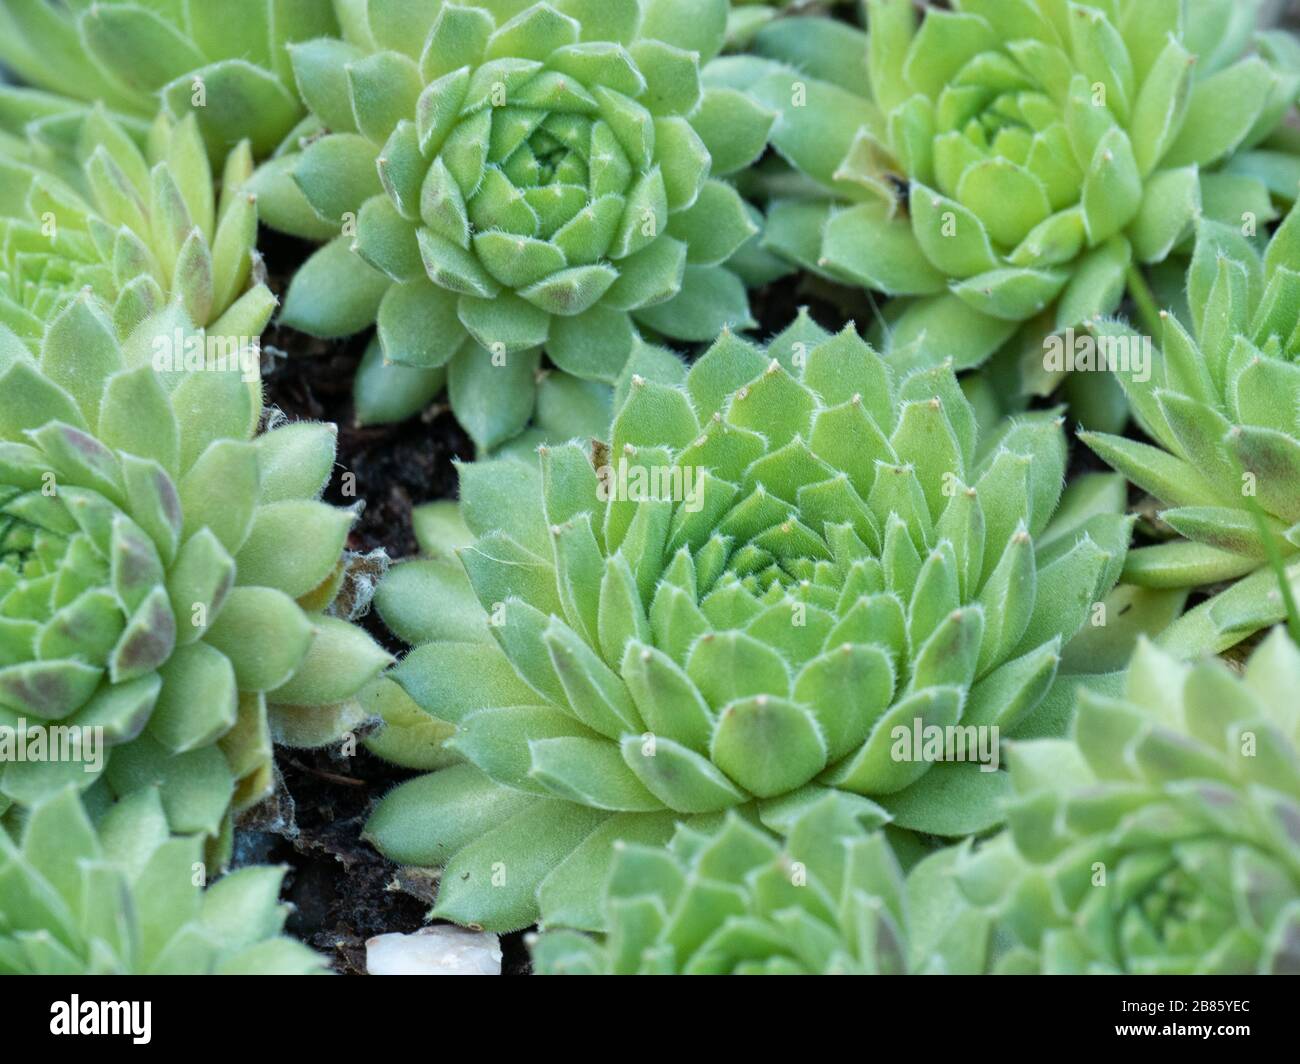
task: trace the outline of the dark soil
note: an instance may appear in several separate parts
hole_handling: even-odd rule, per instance
[[[341,974],[364,974],[366,939],[389,931],[413,932],[425,924],[433,901],[434,885],[410,878],[361,840],[361,831],[373,805],[391,788],[414,774],[379,760],[361,747],[349,758],[336,750],[280,751],[281,782],[275,796],[243,818],[238,839],[237,859],[288,864],[285,896],[296,907],[287,929],[326,955]],[[395,559],[417,552],[409,516],[413,505],[456,494],[453,458],[472,459],[473,446],[445,407],[436,406],[397,426],[359,427],[355,422],[351,397],[352,380],[368,336],[333,342],[317,340],[286,328],[273,328],[266,337],[265,405],[291,420],[312,419],[336,423],[339,430],[337,469],[325,498],[344,507],[364,503],[348,545],[358,553],[383,548]],[[312,250],[310,246],[263,229],[260,242],[272,288],[281,296],[293,272]],[[526,974],[530,967],[521,934],[502,936],[505,973]],[[404,650],[373,613],[360,621],[392,653]]]
[[[338,468],[325,496],[329,501],[348,507],[363,499],[365,505],[352,534],[351,549],[367,551],[383,546],[393,558],[414,554],[417,548],[410,527],[410,511],[414,504],[455,495],[456,481],[452,458],[472,459],[473,446],[445,405],[436,404],[415,418],[393,425],[363,427],[356,423],[351,395],[353,378],[369,338],[369,333],[339,341],[322,341],[283,327],[273,327],[264,339],[267,367],[264,372],[265,404],[293,420],[312,419],[334,422],[339,428]],[[311,250],[311,246],[263,229],[261,250],[266,251],[269,282],[281,298],[289,276]]]
[[[286,929],[328,957],[338,973],[365,974],[367,938],[388,932],[413,932],[427,923],[435,885],[404,873],[359,838],[372,805],[390,788],[412,774],[381,761],[360,748],[352,758],[329,751],[280,751],[281,783],[275,796],[249,814],[241,825],[239,859],[289,865],[285,896],[295,907]],[[529,964],[521,933],[502,936],[505,974],[528,974]]]

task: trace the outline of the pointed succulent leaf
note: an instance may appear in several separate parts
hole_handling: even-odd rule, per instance
[[[1150,587],[1187,588],[1248,575],[1267,566],[1271,549],[1288,565],[1299,549],[1288,533],[1300,515],[1294,504],[1300,490],[1300,430],[1295,399],[1300,390],[1294,362],[1300,349],[1300,303],[1289,295],[1288,262],[1300,214],[1293,208],[1267,245],[1263,256],[1233,230],[1212,221],[1201,221],[1187,278],[1193,308],[1190,327],[1167,313],[1160,362],[1148,356],[1145,372],[1115,372],[1152,444],[1101,434],[1083,434],[1084,439],[1107,463],[1167,507],[1171,527],[1186,539],[1135,551],[1127,579]],[[1220,632],[1204,631],[1202,644],[1186,644],[1187,653],[1222,649]],[[1254,632],[1243,616],[1243,627],[1232,634],[1237,640]]]

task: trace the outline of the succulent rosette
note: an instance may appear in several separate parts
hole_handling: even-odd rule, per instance
[[[968,738],[1052,726],[1051,690],[1062,648],[1119,576],[1131,522],[1086,489],[1061,500],[1066,442],[1053,412],[1002,423],[983,435],[947,364],[898,379],[851,327],[832,337],[803,315],[764,351],[728,333],[673,384],[635,377],[615,417],[609,444],[544,446],[532,463],[514,456],[461,466],[461,530],[444,521],[427,553],[460,539],[459,566],[443,557],[395,566],[376,595],[381,614],[400,638],[417,645],[391,675],[422,710],[457,727],[450,744],[467,762],[402,785],[379,805],[366,831],[395,861],[444,867],[438,915],[493,928],[522,927],[536,920],[585,928],[601,927],[598,893],[615,839],[662,845],[679,819],[749,809],[770,822],[829,788],[869,797],[907,830],[956,838],[995,826],[1005,779],[986,758],[897,749],[899,730],[969,726]]]
[[[760,32],[754,48],[786,68],[757,78],[753,93],[780,112],[771,143],[805,182],[778,179],[764,240],[802,265],[841,281],[909,298],[892,306],[889,332],[899,344],[923,337],[937,358],[957,352],[962,367],[980,363],[1025,327],[1023,386],[1045,392],[1059,376],[1043,367],[1042,337],[1116,311],[1128,286],[1144,312],[1153,309],[1140,267],[1161,262],[1184,243],[1201,214],[1239,226],[1247,213],[1262,224],[1277,217],[1274,200],[1295,200],[1300,158],[1271,144],[1297,95],[1297,72],[1260,55],[1246,55],[1254,29],[1255,3],[1230,0],[1106,0],[1089,5],[1058,0],[954,0],[951,10],[928,5],[920,15],[911,0],[867,0],[869,38],[849,25],[812,18],[783,19]],[[737,76],[742,82],[763,69],[751,59]]]
[[[303,115],[286,49],[289,43],[339,32],[334,10],[327,0],[77,0],[24,0],[0,6],[0,61],[31,86],[107,106],[125,116],[149,122],[162,108],[177,119],[194,114],[206,144],[218,158],[247,138],[258,157],[269,154]]]
[[[541,351],[561,370],[584,379],[614,383],[635,347],[640,327],[677,340],[709,341],[724,327],[751,324],[745,285],[727,262],[757,231],[754,213],[725,179],[762,153],[773,115],[734,89],[703,89],[700,69],[723,47],[727,0],[558,0],[554,3],[486,0],[478,5],[436,2],[376,5],[344,25],[344,39],[311,41],[291,49],[300,92],[327,133],[269,162],[256,180],[272,224],[307,236],[335,238],[303,265],[287,295],[282,321],[317,336],[343,336],[377,322],[383,357],[398,366],[431,371],[445,366],[453,409],[487,406],[478,395],[533,395]],[[490,448],[522,430],[533,403],[511,403],[493,420],[470,418],[467,427],[480,445]],[[385,383],[376,366],[371,391]]]
[[[1279,628],[1256,649],[1240,677],[1213,658],[1188,666],[1144,641],[1134,657],[1121,698],[1081,691],[1071,739],[1013,743],[1010,755],[1015,797],[1009,804],[1007,832],[960,863],[959,880],[970,899],[997,912],[1009,943],[996,965],[1000,971],[1057,974],[1300,974],[1300,734],[1297,729],[1296,692],[1300,687],[1300,651]]]
[[[275,297],[256,275],[257,200],[244,186],[253,169],[246,141],[227,157],[219,196],[214,190],[213,173],[193,116],[178,122],[160,114],[140,142],[131,128],[100,107],[56,109],[23,124],[25,138],[11,143],[0,161],[0,182],[6,201],[0,221],[0,322],[37,349],[47,323],[83,289],[90,289],[108,308],[122,338],[172,302],[181,305],[190,321],[237,344],[259,338],[275,307]],[[31,96],[22,96],[18,108],[26,118],[40,109]]]
[[[989,917],[964,901],[952,875],[959,853],[951,848],[925,858],[906,876],[879,826],[878,810],[848,794],[828,795],[794,817],[781,840],[733,812],[713,831],[683,825],[666,847],[617,846],[604,899],[609,933],[603,940],[571,931],[547,931],[532,944],[534,972],[546,975],[607,974],[981,974],[987,957]]]
[[[123,343],[94,298],[84,294],[52,321],[36,359],[11,333],[0,331],[0,721],[16,747],[44,752],[30,757],[8,748],[0,765],[0,804],[30,806],[62,786],[102,784],[119,797],[156,784],[174,832],[225,838],[230,814],[265,796],[273,781],[272,743],[325,744],[368,714],[355,697],[389,659],[361,629],[327,612],[346,580],[345,544],[354,514],[319,501],[335,457],[335,429],[322,423],[288,424],[257,435],[262,402],[255,358],[249,374],[205,350],[204,334],[188,329],[179,310],[149,321]]]
[[[1203,220],[1187,277],[1187,307],[1163,315],[1163,338],[1147,372],[1115,370],[1133,413],[1152,443],[1097,433],[1082,433],[1083,440],[1117,471],[1161,502],[1160,521],[1183,538],[1131,551],[1125,567],[1124,582],[1153,589],[1197,587],[1246,578],[1188,613],[1160,637],[1161,644],[1185,657],[1219,651],[1286,616],[1273,560],[1290,566],[1288,580],[1300,581],[1300,407],[1300,208],[1294,208],[1264,248],[1238,228]],[[1132,343],[1134,334],[1122,324],[1102,321],[1093,328],[1100,342]]]
[[[253,866],[232,872],[205,889],[196,883],[194,870],[203,868],[201,837],[171,837],[163,804],[155,790],[144,789],[91,815],[70,787],[43,799],[27,816],[20,832],[0,831],[0,895],[4,901],[0,932],[0,973],[44,975],[272,975],[316,974],[325,971],[325,960],[304,945],[280,934],[290,908],[278,902],[283,867]]]

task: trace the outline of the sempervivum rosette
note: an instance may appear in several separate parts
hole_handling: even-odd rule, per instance
[[[461,508],[473,540],[454,563],[436,560],[399,565],[381,588],[378,607],[394,631],[417,646],[392,674],[424,711],[457,725],[452,743],[468,763],[401,786],[381,804],[367,829],[383,850],[406,864],[445,865],[439,914],[492,927],[518,927],[542,919],[586,927],[599,926],[598,890],[614,839],[662,844],[677,820],[747,806],[772,821],[793,804],[833,787],[873,798],[904,828],[950,837],[981,831],[997,823],[1004,778],[993,769],[997,733],[1027,725],[1054,679],[1061,648],[1120,574],[1130,521],[1076,497],[1055,523],[1066,448],[1059,418],[1048,413],[1002,424],[983,438],[948,365],[898,379],[850,327],[833,338],[802,317],[764,352],[732,335],[723,336],[676,385],[635,378],[614,421],[610,444],[542,447],[539,463],[506,458],[461,467]],[[993,736],[985,756],[898,747],[899,733],[960,724],[967,743]],[[504,887],[493,879],[497,862],[507,868]]]
[[[951,874],[959,855],[955,847],[925,858],[906,877],[883,834],[869,804],[845,794],[832,794],[794,816],[783,843],[733,812],[714,831],[683,825],[667,847],[617,846],[604,901],[609,933],[603,940],[571,931],[550,931],[533,943],[533,970],[542,975],[620,974],[981,974],[987,954],[989,918],[964,901]]]
[[[65,96],[103,103],[126,116],[151,121],[161,106],[177,118],[195,114],[205,141],[218,157],[247,138],[258,156],[268,154],[303,116],[285,46],[292,42],[338,32],[332,4],[324,0],[52,0],[25,0],[0,6],[0,60],[26,83]]]
[[[325,613],[346,578],[343,550],[354,515],[318,501],[335,459],[335,431],[328,425],[301,422],[256,436],[261,407],[255,359],[251,378],[204,352],[204,336],[186,329],[178,312],[148,322],[123,344],[93,299],[81,296],[51,323],[37,361],[11,333],[0,331],[0,722],[26,751],[41,743],[47,756],[6,756],[0,766],[0,802],[30,805],[62,785],[103,783],[119,796],[156,783],[175,832],[220,834],[230,812],[261,798],[272,785],[271,742],[325,743],[365,715],[354,697],[388,659],[361,629]]]
[[[1237,584],[1194,609],[1161,636],[1161,644],[1185,657],[1221,650],[1286,615],[1271,558],[1290,567],[1288,579],[1300,583],[1300,429],[1300,208],[1295,208],[1262,251],[1236,227],[1203,221],[1187,279],[1188,309],[1163,316],[1164,336],[1148,373],[1116,372],[1136,417],[1154,445],[1105,434],[1082,434],[1086,442],[1107,462],[1166,506],[1160,513],[1162,521],[1185,539],[1133,550],[1126,564],[1124,582],[1155,589],[1196,587],[1244,577]],[[1103,340],[1129,341],[1132,332],[1114,323],[1099,323],[1094,330]]]
[[[291,49],[301,92],[329,134],[271,162],[260,177],[272,223],[318,236],[321,227],[336,238],[303,267],[287,295],[283,321],[317,335],[347,335],[377,320],[384,358],[403,366],[433,369],[446,365],[453,408],[473,410],[476,393],[532,393],[541,349],[562,371],[613,383],[633,349],[639,325],[680,340],[711,340],[722,327],[750,322],[745,286],[725,263],[757,231],[748,207],[721,177],[744,166],[763,150],[772,115],[734,90],[702,90],[699,69],[723,46],[726,0],[574,0],[464,4],[435,2],[369,8],[367,18],[348,21],[344,41],[318,40]],[[471,418],[466,425],[479,444],[490,447],[521,430],[533,407],[524,402],[486,424]]]
[[[214,190],[214,176],[193,116],[177,122],[161,114],[142,136],[98,106],[90,110],[57,108],[26,124],[24,139],[0,143],[0,185],[5,191],[0,213],[0,322],[36,348],[50,319],[83,289],[89,288],[108,308],[122,338],[170,303],[180,303],[191,321],[238,344],[259,337],[273,313],[276,298],[254,273],[257,220],[256,198],[243,186],[252,173],[252,160],[245,141],[226,160],[219,196]],[[35,98],[22,94],[19,109],[29,114]]]
[[[1254,29],[1254,3],[1235,0],[1106,0],[1091,5],[1060,0],[955,0],[950,10],[928,5],[920,15],[911,0],[868,0],[869,41],[850,27],[799,18],[767,27],[756,48],[795,69],[762,79],[757,95],[784,111],[772,135],[775,148],[821,189],[806,199],[790,199],[773,210],[766,239],[802,263],[845,281],[913,298],[898,308],[893,332],[901,343],[923,334],[940,357],[958,349],[965,364],[980,362],[1032,318],[1025,348],[1039,357],[1025,384],[1043,384],[1041,336],[1115,311],[1128,284],[1146,296],[1134,264],[1160,263],[1184,240],[1200,213],[1240,226],[1244,211],[1262,221],[1277,216],[1270,197],[1294,200],[1300,160],[1250,153],[1275,133],[1296,99],[1297,75],[1259,56],[1242,57]]]
[[[324,972],[324,959],[300,943],[280,934],[290,908],[277,900],[284,867],[248,866],[224,877],[205,890],[194,874],[202,865],[202,839],[169,836],[168,820],[157,792],[148,788],[105,808],[97,803],[94,821],[71,787],[40,801],[13,836],[0,826],[0,880],[4,885],[4,919],[0,923],[0,973],[46,975],[298,975]]]
[[[999,969],[1012,972],[1174,974],[1300,974],[1300,739],[1295,696],[1300,687],[1300,652],[1280,628],[1259,645],[1240,677],[1212,659],[1191,667],[1142,642],[1120,699],[1082,692],[1072,739],[1013,744],[1010,769],[1017,795],[1009,807],[1007,832],[962,863],[959,880],[972,899],[999,912],[1012,944],[999,961]]]

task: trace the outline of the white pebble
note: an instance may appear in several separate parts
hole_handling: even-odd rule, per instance
[[[472,931],[452,925],[429,926],[412,934],[390,933],[374,937],[367,941],[367,973],[373,975],[501,975],[502,956],[498,936],[493,933]]]

